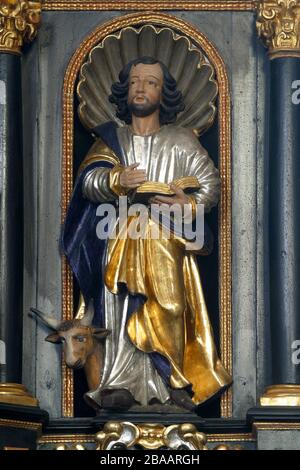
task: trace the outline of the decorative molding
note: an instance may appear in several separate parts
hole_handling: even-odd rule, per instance
[[[257,436],[257,432],[260,431],[266,431],[270,430],[271,431],[275,431],[273,430],[279,431],[300,430],[300,423],[293,423],[273,422],[262,422],[258,423],[254,423],[253,426],[253,431],[255,436]]]
[[[28,448],[12,447],[11,447],[5,446],[3,448],[4,451],[20,451],[31,450]]]
[[[128,422],[109,422],[104,425],[103,430],[96,434],[95,440],[99,443],[96,450],[100,450],[131,449],[135,447],[150,450],[157,450],[163,448],[173,450],[210,450],[206,444],[210,440],[206,434],[198,431],[195,425],[187,423],[173,425],[167,427],[161,424],[135,424]],[[212,448],[211,450],[243,450],[242,446],[238,444],[232,446],[228,444],[222,443]]]
[[[124,448],[129,448],[137,446],[150,450],[156,450],[162,447],[174,450],[183,446],[188,450],[207,450],[206,444],[207,439],[205,434],[197,431],[197,428],[192,424],[186,424],[174,425],[166,427],[161,424],[135,424],[128,422],[107,422],[104,427],[103,430],[96,434],[96,440],[98,444],[97,450],[110,450],[115,449],[120,446]]]
[[[33,422],[24,421],[9,419],[0,418],[0,426],[3,427],[10,427],[24,429],[36,431],[41,432],[42,430],[42,424]]]
[[[41,1],[37,0],[32,1],[28,0],[2,0],[0,7],[0,52],[11,53],[21,55],[21,49],[24,43],[33,41],[37,33],[37,30],[40,24],[42,6]]]
[[[208,449],[210,450],[219,451],[236,451],[245,450],[241,445],[237,445],[231,446],[227,444],[220,444],[218,445],[212,449]]]
[[[49,443],[54,444],[75,444],[91,443],[95,443],[95,437],[94,435],[84,434],[56,434],[54,435],[44,435],[39,439],[38,444],[45,444]]]
[[[239,434],[208,434],[207,437],[207,442],[256,442],[256,440],[252,433],[241,433]]]
[[[183,10],[188,11],[254,11],[257,2],[254,0],[208,0],[204,1],[186,0],[152,0],[148,1],[144,0],[139,1],[135,0],[107,1],[96,0],[92,1],[88,0],[44,0],[42,3],[42,9],[46,11],[81,11],[85,10],[90,11],[115,11],[117,10],[128,11],[132,10],[137,11]]]
[[[62,360],[62,415],[65,417],[73,417],[74,413],[74,375],[73,370],[66,366],[65,360]],[[72,276],[70,274],[70,269],[67,265],[65,258],[63,261],[63,270],[66,269],[66,279],[69,279],[69,287],[72,286],[73,280]],[[62,310],[67,312],[71,310],[67,310]],[[69,320],[73,317],[69,318]]]
[[[269,51],[270,58],[289,56],[300,57],[300,0],[259,0],[257,11],[257,26],[258,34]]]
[[[56,434],[54,435],[43,435],[39,440],[38,444],[45,444],[49,443],[54,444],[74,444],[81,443],[79,444],[88,443],[95,443],[95,436],[90,434]],[[208,443],[223,442],[255,442],[256,440],[252,434],[248,433],[226,434],[219,433],[217,434],[208,434],[206,435]]]
[[[84,447],[83,444],[98,444],[98,448],[107,446],[115,440],[119,440],[125,430],[130,426],[129,430],[132,435],[132,423],[109,422],[105,424],[104,429],[95,435],[85,434],[78,434],[44,435],[38,441],[39,445],[51,444],[56,445],[56,450],[84,450],[77,447]],[[203,443],[203,438],[208,443],[220,443],[213,449],[218,450],[224,450],[241,449],[238,443],[245,442],[257,442],[252,433],[228,434],[207,434],[199,433],[193,425],[189,424],[183,425],[176,425],[175,428],[181,428],[181,436],[193,435],[193,441],[197,446],[197,442]],[[143,431],[143,437],[147,442],[151,439],[152,446],[157,438],[161,443],[162,431],[166,430],[166,427],[157,424],[155,425],[144,424],[134,426]],[[228,443],[234,443],[233,447]],[[141,433],[139,436],[141,440]]]
[[[147,24],[170,27],[191,39],[194,44],[202,49],[215,68],[219,91],[218,111],[219,133],[219,168],[221,179],[221,197],[219,205],[219,253],[220,317],[220,341],[221,359],[228,372],[232,374],[232,321],[231,298],[231,112],[229,82],[224,62],[216,49],[205,36],[190,24],[176,17],[162,13],[135,13],[119,17],[103,24],[90,34],[81,44],[71,59],[64,78],[63,99],[63,136],[62,191],[62,224],[64,221],[68,205],[72,194],[73,186],[73,164],[74,102],[75,84],[82,64],[93,47],[100,42],[108,35],[126,27]],[[62,266],[63,320],[73,318],[73,291],[71,271],[67,265],[65,257],[62,258]],[[63,416],[72,416],[73,410],[73,382],[68,370],[63,365]],[[222,417],[230,417],[232,413],[232,392],[230,388],[221,398],[221,411]]]

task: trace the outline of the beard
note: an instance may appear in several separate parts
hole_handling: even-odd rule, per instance
[[[154,103],[150,103],[147,101],[144,103],[140,103],[142,104],[136,103],[129,103],[128,106],[129,111],[135,116],[138,117],[145,117],[149,116],[155,112],[156,110],[160,108],[160,101],[158,101]]]

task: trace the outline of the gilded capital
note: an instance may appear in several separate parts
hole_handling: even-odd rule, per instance
[[[271,57],[282,56],[293,56],[300,57],[300,0],[259,0],[257,8],[257,21],[256,23],[259,37],[262,39],[265,45],[269,50],[269,54]]]
[[[0,52],[5,52],[17,54],[21,54],[21,49],[24,43],[32,41],[35,37],[40,24],[41,12],[41,1],[19,0],[0,0]]]

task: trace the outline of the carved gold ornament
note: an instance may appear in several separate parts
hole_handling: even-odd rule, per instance
[[[0,9],[0,51],[17,54],[21,54],[21,49],[24,42],[31,42],[35,37],[40,24],[41,8],[41,1],[17,0],[1,0]]]
[[[265,45],[269,50],[270,57],[281,56],[296,56],[300,57],[300,0],[261,0],[258,5],[258,10],[257,23],[258,34],[262,39]]]
[[[178,449],[195,450],[207,450],[206,444],[207,440],[206,435],[198,431],[193,424],[188,424],[174,425],[166,427],[161,424],[144,424],[138,425],[128,422],[107,422],[104,427],[103,430],[96,435],[96,440],[98,444],[97,450],[110,450],[124,448],[129,449],[137,446],[146,449],[152,450],[161,448],[165,448],[174,450]]]
[[[198,431],[195,425],[188,423],[173,425],[166,427],[164,425],[156,423],[135,424],[128,422],[107,422],[104,426],[103,430],[96,434],[95,438],[98,445],[96,450],[138,449],[159,450],[157,449],[180,450],[243,450],[242,446],[238,445],[220,444],[210,449],[206,446],[208,439],[206,434]]]

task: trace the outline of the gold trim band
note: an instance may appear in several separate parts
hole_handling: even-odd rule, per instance
[[[256,442],[256,440],[252,433],[242,433],[240,434],[229,434],[231,435],[225,434],[210,434],[212,435],[207,434],[207,441],[210,442],[237,442],[235,441],[242,442]]]
[[[269,59],[272,60],[279,58],[285,58],[289,57],[296,58],[300,58],[300,51],[292,50],[290,51],[278,51],[268,52]]]
[[[49,443],[53,444],[84,443],[95,443],[95,436],[87,434],[73,434],[69,435],[65,434],[66,435],[44,435],[39,439],[38,444],[45,444]],[[223,434],[207,434],[207,442],[215,443],[216,442],[256,442],[255,437],[251,433],[229,434]]]
[[[79,168],[78,173],[79,174],[89,165],[94,162],[97,162],[101,160],[112,164],[114,166],[119,164],[119,161],[112,157],[104,155],[99,155],[95,154],[97,155],[92,155],[86,158],[82,163]]]
[[[273,423],[265,422],[262,422],[258,423],[254,423],[253,425],[253,429],[256,435],[257,431],[264,430],[274,430],[278,431],[295,430],[300,430],[300,423],[289,423],[271,422]]]
[[[70,435],[67,434],[63,435],[44,435],[39,439],[38,443],[41,444],[49,443],[58,444],[63,443],[61,444],[68,443],[95,443],[95,435],[73,434]]]
[[[219,1],[221,0],[199,1],[188,0],[158,1],[147,1],[143,0],[139,1],[135,0],[117,1],[104,1],[74,0],[68,1],[56,0],[45,0],[42,4],[42,10],[47,11],[83,11],[85,10],[100,11],[132,10],[137,11],[183,10],[188,11],[254,11],[257,3],[253,0]]]
[[[63,157],[62,180],[62,223],[64,221],[73,186],[73,99],[75,83],[81,66],[90,50],[107,36],[122,28],[149,23],[174,28],[187,36],[204,51],[208,58],[214,65],[219,86],[219,152],[220,156],[219,167],[221,179],[221,197],[219,207],[219,225],[220,231],[219,258],[220,262],[219,273],[220,297],[220,339],[221,359],[228,372],[232,375],[232,330],[231,291],[231,119],[229,83],[224,62],[218,52],[205,36],[189,23],[170,15],[161,13],[136,13],[122,16],[103,24],[85,39],[72,57],[65,74],[63,94]],[[64,257],[62,263],[63,320],[71,319],[73,315],[72,286],[72,276]],[[73,383],[70,376],[63,365],[63,416],[72,416],[73,404]],[[221,413],[223,417],[230,417],[232,413],[232,393],[230,389],[221,397]]]
[[[10,427],[19,428],[37,431],[41,431],[42,429],[42,425],[41,423],[37,423],[25,421],[16,420],[0,418],[0,426],[5,427]]]

